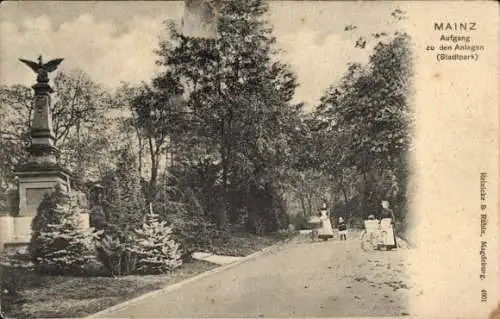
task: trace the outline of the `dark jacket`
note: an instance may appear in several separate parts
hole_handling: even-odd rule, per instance
[[[338,224],[338,227],[339,231],[345,231],[347,228],[347,226],[345,222],[342,222]]]
[[[380,219],[387,218],[391,218],[394,223],[395,218],[394,213],[391,209],[387,208],[383,208],[381,212],[379,220]]]

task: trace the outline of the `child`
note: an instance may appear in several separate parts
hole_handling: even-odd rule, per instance
[[[338,222],[338,227],[340,238],[340,240],[347,240],[347,226],[345,222],[342,217],[339,217]]]

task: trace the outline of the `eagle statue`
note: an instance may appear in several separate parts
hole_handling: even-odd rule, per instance
[[[18,59],[22,62],[28,66],[36,73],[37,73],[37,81],[40,82],[48,82],[48,73],[52,72],[57,69],[58,65],[65,59],[60,58],[51,60],[49,62],[45,63],[42,62],[42,56],[40,55],[38,59],[38,63],[31,61],[23,59]]]

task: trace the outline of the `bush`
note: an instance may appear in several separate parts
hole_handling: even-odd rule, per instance
[[[131,239],[130,246],[126,249],[137,256],[137,270],[143,273],[164,273],[172,270],[178,267],[182,264],[181,255],[181,251],[179,243],[174,239],[172,227],[167,226],[166,222],[159,220],[158,215],[149,212],[146,217],[146,221],[140,228],[135,230]]]
[[[134,155],[130,151],[130,147],[119,150],[119,160],[116,169],[107,171],[101,176],[102,192],[92,209],[93,213],[92,224],[105,231],[98,245],[97,252],[97,258],[103,265],[108,275],[114,276],[127,275],[136,272],[136,256],[128,250],[133,231],[143,225],[146,208],[146,199],[141,184],[141,179]]]
[[[115,170],[109,170],[104,173],[100,182],[103,187],[103,191],[100,203],[101,208],[93,207],[99,215],[96,222],[102,226],[113,225],[114,230],[127,236],[128,229],[132,230],[141,226],[144,221],[144,216],[147,211],[145,194],[142,189],[141,183],[141,179],[134,155],[130,153],[130,148],[126,148],[119,151],[119,161]],[[115,232],[112,236],[123,236]]]
[[[128,275],[134,273],[137,268],[137,259],[136,255],[129,251],[127,248],[129,244],[126,236],[117,236],[118,232],[114,231],[115,232],[109,232],[104,235],[100,241],[97,248],[97,257],[104,267],[108,275],[115,276]]]
[[[309,228],[308,221],[304,216],[303,214],[299,213],[290,216],[290,221],[293,226],[294,224],[295,229],[298,230],[308,229]]]
[[[180,243],[180,247],[182,251],[182,261],[190,261],[192,253],[196,251],[210,251],[215,242],[227,240],[227,231],[218,229],[215,223],[209,214],[206,214],[200,203],[193,193],[188,190],[181,192],[175,187],[174,195],[170,193],[167,200],[159,197],[154,206],[154,211],[159,213],[161,219],[166,221],[174,230],[174,235]]]
[[[168,220],[174,228],[174,234],[179,241],[182,252],[182,259],[187,262],[191,257],[192,253],[196,251],[211,251],[219,242],[223,242],[227,240],[228,236],[227,232],[217,229],[216,225],[199,216],[190,216],[186,214],[179,213],[175,215],[168,216]]]
[[[18,252],[18,251],[14,252],[4,251],[4,252],[0,254],[0,264],[1,266],[10,267],[14,267],[31,269],[34,265],[31,261],[31,257],[27,254]]]
[[[95,258],[94,241],[97,235],[92,228],[86,230],[82,229],[79,217],[80,211],[74,200],[65,193],[60,186],[57,186],[54,192],[45,196],[38,209],[37,214],[32,222],[32,229],[33,233],[29,247],[29,253],[37,271],[48,274],[67,274],[82,273],[85,265]]]

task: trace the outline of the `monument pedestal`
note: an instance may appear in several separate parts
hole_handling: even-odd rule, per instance
[[[71,176],[69,172],[56,165],[33,166],[28,164],[21,167],[16,173],[19,179],[19,216],[35,216],[39,205],[44,197],[45,193],[53,191],[58,183],[59,183],[64,191],[71,192],[70,185],[70,180]]]
[[[70,181],[71,176],[69,172],[57,165],[33,165],[31,162],[19,167],[15,174],[18,176],[19,206],[19,210],[17,216],[0,216],[0,252],[4,250],[24,252],[31,239],[31,223],[37,212],[38,207],[42,201],[46,193],[53,192],[58,184],[67,192],[71,192]],[[89,228],[89,213],[80,213],[81,224],[84,229]]]
[[[46,194],[52,192],[58,183],[64,191],[70,192],[70,173],[57,165],[52,163],[43,163],[29,162],[17,168],[16,173],[18,177],[19,207],[17,216],[2,216],[0,219],[0,251],[5,250],[24,251],[29,243],[31,238],[31,223],[37,212],[38,207]]]

